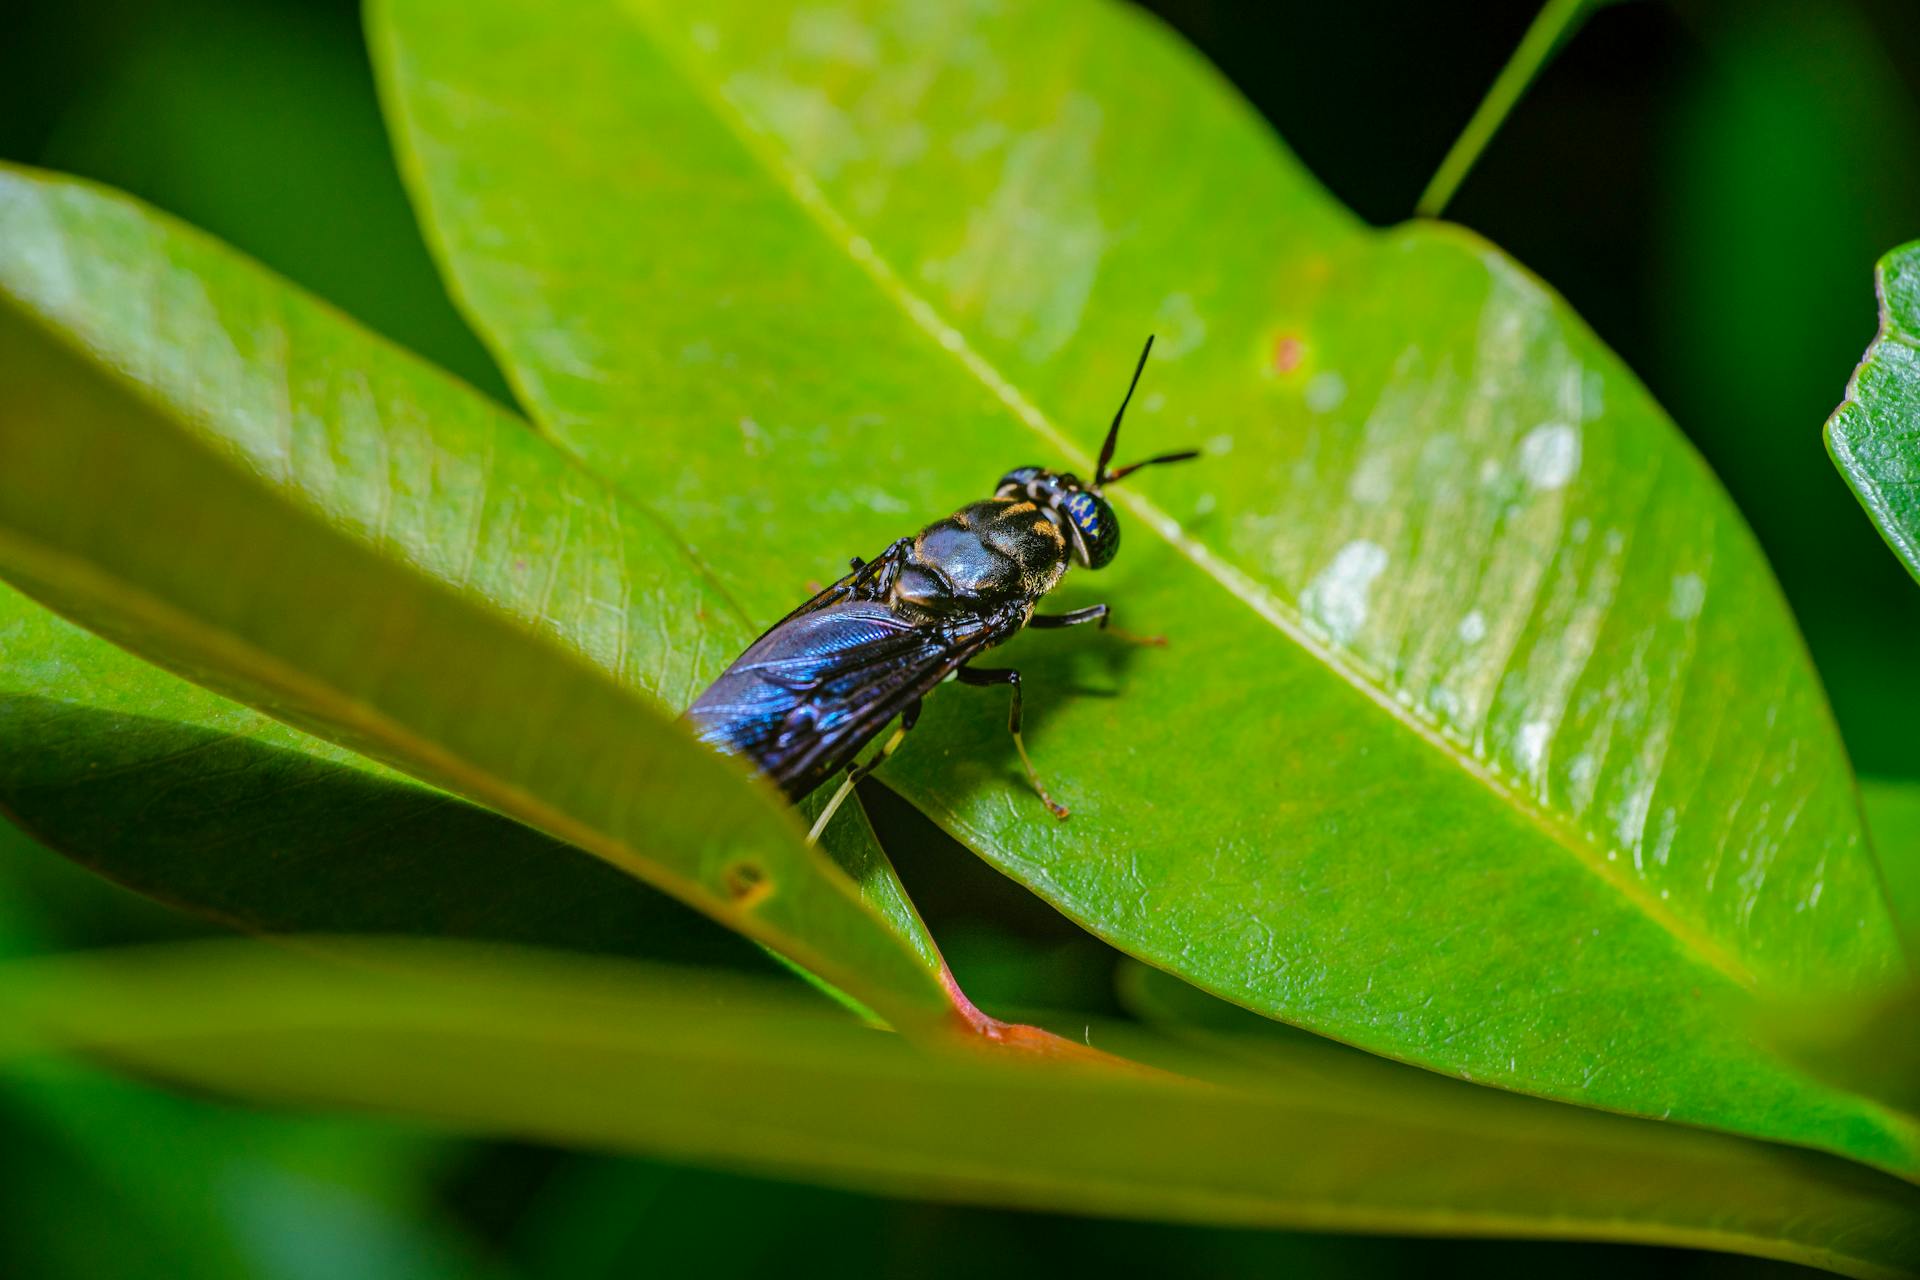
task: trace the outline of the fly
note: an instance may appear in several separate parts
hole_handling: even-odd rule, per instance
[[[1107,629],[1111,607],[1103,603],[1057,614],[1035,614],[1035,607],[1074,565],[1097,570],[1114,560],[1121,530],[1102,489],[1143,467],[1193,459],[1199,451],[1178,451],[1109,470],[1121,423],[1153,345],[1149,336],[1100,452],[1094,480],[1086,485],[1071,473],[1027,466],[1006,473],[991,496],[892,544],[874,560],[852,559],[849,572],[772,626],[707,689],[685,713],[703,742],[748,759],[796,803],[845,767],[849,776],[813,826],[816,837],[851,787],[894,753],[916,722],[924,696],[946,679],[973,686],[1010,687],[1009,727],[1029,781],[1050,812],[1064,820],[1069,811],[1050,797],[1023,743],[1020,672],[972,665],[974,659],[1028,627],[1054,629],[1093,623]],[[898,716],[899,728],[867,762],[856,763],[856,755]]]

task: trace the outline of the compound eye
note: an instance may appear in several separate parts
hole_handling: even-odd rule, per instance
[[[1061,505],[1076,532],[1076,555],[1089,569],[1100,569],[1109,564],[1117,553],[1120,537],[1120,530],[1112,508],[1100,495],[1083,490],[1071,494]]]

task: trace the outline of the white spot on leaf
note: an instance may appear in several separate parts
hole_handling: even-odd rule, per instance
[[[1566,423],[1546,423],[1534,428],[1520,442],[1519,465],[1531,485],[1537,490],[1548,491],[1560,489],[1570,482],[1578,471],[1581,454],[1580,434],[1576,428]]]
[[[1190,295],[1182,291],[1167,296],[1161,303],[1155,319],[1156,355],[1173,360],[1199,347],[1205,339],[1207,326]]]
[[[1516,765],[1530,778],[1537,775],[1544,757],[1551,734],[1551,726],[1545,720],[1531,720],[1521,724],[1515,739],[1514,748]]]
[[[1466,614],[1459,622],[1456,633],[1461,643],[1468,645],[1476,644],[1485,637],[1487,628],[1483,614],[1476,608]]]
[[[1304,392],[1305,402],[1310,409],[1319,413],[1331,412],[1343,403],[1347,394],[1347,387],[1343,377],[1335,371],[1322,371],[1309,380]]]
[[[1348,496],[1359,505],[1380,505],[1390,500],[1394,492],[1391,460],[1384,450],[1378,450],[1364,456],[1355,468],[1349,480]]]
[[[1698,616],[1705,599],[1705,584],[1698,574],[1689,572],[1676,575],[1672,580],[1668,604],[1669,615],[1676,620],[1689,620]]]
[[[1340,643],[1350,642],[1365,624],[1372,585],[1388,563],[1388,554],[1382,547],[1364,538],[1346,544],[1323,571],[1315,577],[1302,595],[1302,607],[1309,616],[1322,625]]]
[[[831,9],[807,9],[796,12],[789,24],[789,48],[803,56],[820,61],[864,67],[873,65],[878,57],[877,44],[869,28],[843,12]]]
[[[765,453],[768,440],[766,432],[750,417],[742,417],[738,423],[746,456],[751,457],[759,457]]]

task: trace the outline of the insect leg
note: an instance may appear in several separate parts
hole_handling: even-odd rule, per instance
[[[824,589],[814,582],[807,583],[812,599],[797,612],[805,612],[847,599],[877,599],[884,596],[897,576],[900,564],[912,541],[903,537],[891,544],[878,556],[869,561],[855,555],[849,561],[849,573]]]
[[[917,699],[901,715],[899,726],[875,755],[865,764],[855,764],[850,767],[844,780],[815,820],[807,838],[809,843],[815,843],[826,828],[829,821],[859,781],[870,774],[897,750],[906,735],[916,725],[922,702]]]
[[[1031,784],[1040,798],[1057,818],[1065,819],[1070,811],[1053,800],[1042,782],[1025,746],[1022,731],[1022,694],[1020,673],[1014,669],[960,667],[954,674],[959,683],[975,687],[1009,685],[1012,693],[1009,717],[1009,728]]]
[[[1036,615],[1027,623],[1030,627],[1041,629],[1058,629],[1097,621],[1102,631],[1123,641],[1150,647],[1166,647],[1165,636],[1139,636],[1110,625],[1110,606],[1102,603],[1056,615]]]
[[[1097,621],[1102,629],[1107,629],[1111,610],[1109,605],[1102,603],[1056,615],[1036,615],[1031,618],[1028,625],[1038,629],[1060,629]]]

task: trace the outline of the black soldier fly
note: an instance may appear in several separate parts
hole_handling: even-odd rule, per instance
[[[1111,609],[1103,603],[1053,615],[1034,614],[1035,604],[1059,583],[1070,564],[1098,570],[1113,561],[1121,531],[1102,489],[1143,467],[1193,459],[1198,451],[1180,451],[1109,470],[1121,423],[1153,345],[1150,336],[1100,451],[1093,484],[1084,484],[1073,474],[1029,466],[1006,473],[992,498],[973,503],[890,546],[874,560],[852,559],[850,572],[770,627],[703,693],[686,714],[704,743],[748,758],[796,803],[845,766],[849,777],[813,826],[816,837],[852,785],[889,757],[915,723],[924,697],[946,679],[973,686],[1007,685],[1011,688],[1010,731],[1032,787],[1057,818],[1069,815],[1043,786],[1022,739],[1022,697],[1018,670],[967,665],[1026,626],[1053,629],[1093,622],[1107,630]],[[897,715],[900,727],[869,761],[855,765],[855,756]]]

